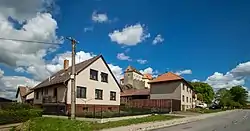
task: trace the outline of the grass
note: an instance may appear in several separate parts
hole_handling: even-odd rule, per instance
[[[224,111],[226,110],[220,109],[208,109],[196,108],[192,108],[194,109],[189,109],[186,111],[192,112],[204,114],[210,113],[214,113]]]
[[[104,123],[97,123],[89,122],[74,120],[63,119],[55,118],[43,118],[45,117],[35,118],[30,120],[26,122],[20,126],[12,130],[14,131],[90,131],[104,129],[108,128],[112,128],[121,126],[125,126],[135,124],[148,122],[159,121],[168,120],[176,118],[181,118],[176,116],[158,115],[153,115],[147,117],[130,119],[117,121]]]

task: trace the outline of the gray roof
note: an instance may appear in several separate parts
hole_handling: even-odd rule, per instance
[[[52,85],[59,84],[65,82],[70,79],[71,69],[71,65],[67,70],[63,69],[59,71],[45,80],[34,87],[33,89],[36,89]],[[96,56],[90,59],[84,61],[75,65],[75,69],[76,73],[77,74],[86,68],[99,58],[103,56],[101,55],[97,55],[99,56]],[[112,75],[112,72],[111,73]]]

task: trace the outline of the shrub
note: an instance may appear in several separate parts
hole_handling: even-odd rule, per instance
[[[9,124],[13,123],[24,122],[30,119],[31,118],[37,117],[41,117],[42,115],[42,110],[36,109],[21,109],[17,110],[10,109],[6,110],[0,110],[0,125],[5,124]]]
[[[4,110],[23,110],[34,109],[34,107],[32,105],[24,103],[16,103],[12,102],[14,103],[9,103],[2,106],[1,109]]]

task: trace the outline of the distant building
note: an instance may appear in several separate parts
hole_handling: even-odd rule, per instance
[[[33,89],[32,91],[31,88],[26,86],[18,86],[17,92],[16,95],[17,102],[22,103],[27,103],[25,102],[32,103],[33,103],[34,95]]]
[[[132,85],[133,89],[141,89],[150,88],[150,84],[149,86],[148,82],[153,79],[151,74],[143,74],[137,70],[133,67],[132,66],[128,66],[125,71],[124,76],[125,77],[121,79],[120,82],[121,85]]]

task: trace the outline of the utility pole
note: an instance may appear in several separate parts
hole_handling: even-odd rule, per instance
[[[71,118],[72,120],[75,119],[75,114],[76,104],[76,100],[75,93],[76,95],[75,91],[76,93],[75,86],[76,75],[75,70],[75,53],[76,43],[78,43],[75,39],[71,37],[67,37],[67,39],[71,41],[72,47],[72,66],[70,78],[71,82]]]

